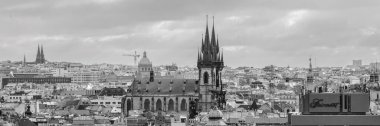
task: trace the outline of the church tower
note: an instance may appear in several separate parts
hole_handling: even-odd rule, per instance
[[[35,63],[37,64],[41,64],[45,63],[46,60],[45,59],[43,50],[43,46],[41,44],[41,48],[40,45],[38,45],[38,49],[36,58]]]
[[[310,57],[309,60],[310,64],[309,62],[309,68],[307,78],[307,82],[306,80],[307,84],[309,84],[313,83],[314,79],[314,77],[312,69],[312,62]]]
[[[40,55],[41,53],[40,59],[40,63],[43,63],[41,64],[45,63],[45,59],[43,49],[43,45],[41,45],[41,51]]]
[[[222,84],[221,77],[221,72],[224,66],[223,55],[220,49],[218,39],[215,34],[214,23],[214,18],[213,23],[211,34],[211,38],[210,38],[208,26],[208,21],[206,21],[206,32],[203,41],[203,35],[202,38],[202,45],[200,51],[198,51],[198,60],[197,65],[199,72],[199,91],[198,110],[204,112],[208,112],[211,108],[216,106],[224,110],[225,104],[225,91]]]

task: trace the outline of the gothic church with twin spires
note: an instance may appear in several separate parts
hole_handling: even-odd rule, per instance
[[[46,60],[45,59],[45,58],[43,50],[43,46],[41,44],[41,48],[40,45],[38,45],[38,49],[36,58],[35,63],[38,64],[44,64]]]
[[[201,50],[198,51],[198,55],[197,66],[199,70],[199,79],[182,79],[154,78],[153,74],[146,77],[136,78],[132,84],[130,90],[127,91],[127,95],[122,100],[122,110],[125,115],[129,115],[129,110],[138,110],[154,112],[158,112],[160,111],[168,113],[188,113],[191,118],[199,112],[207,112],[214,107],[219,107],[220,109],[224,109],[226,105],[225,94],[226,93],[222,84],[221,76],[221,72],[224,66],[223,55],[220,49],[218,39],[215,33],[214,25],[213,23],[211,34],[209,33],[208,22],[206,25],[206,32],[204,38],[202,36],[202,41]],[[152,63],[147,58],[145,51],[143,60],[145,64]],[[155,73],[152,68],[150,73]],[[140,69],[140,62],[139,67]]]

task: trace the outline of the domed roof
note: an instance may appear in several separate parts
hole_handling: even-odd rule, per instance
[[[147,59],[146,53],[144,50],[143,56],[144,57],[140,60],[139,65],[151,65],[152,64],[148,58]]]
[[[211,119],[222,119],[223,115],[223,114],[220,110],[216,109],[211,109],[208,116],[210,120]]]

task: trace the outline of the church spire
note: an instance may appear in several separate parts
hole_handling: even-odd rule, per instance
[[[202,35],[202,39],[201,52],[203,53],[205,49],[203,48],[205,48],[204,44],[203,33]]]
[[[214,15],[213,18],[213,23],[211,37],[211,51],[212,59],[215,60],[216,60],[217,56],[216,49],[216,39],[215,35],[214,22]]]
[[[25,68],[26,64],[26,57],[24,53],[23,65]]]
[[[223,49],[222,48],[221,60],[221,62],[224,62],[223,57],[224,57],[223,53]]]
[[[148,57],[146,55],[146,51],[144,51],[143,54],[143,58],[144,58]]]
[[[40,47],[38,43],[38,48],[37,52],[36,61],[34,62],[39,63],[40,61],[40,57],[41,59],[40,52]]]
[[[217,41],[216,48],[216,53],[219,53],[219,45],[218,36],[217,34],[217,38],[216,43]]]
[[[41,55],[40,53],[41,57],[40,55],[41,63],[45,63],[45,59],[43,49],[43,45],[41,43]]]

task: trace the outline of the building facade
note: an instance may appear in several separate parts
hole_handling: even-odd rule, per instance
[[[144,51],[143,56],[143,58],[139,61],[138,66],[138,78],[142,79],[146,79],[150,77],[151,71],[153,71],[152,63],[147,57],[146,51]]]
[[[224,66],[223,57],[222,53],[219,50],[219,43],[215,35],[214,27],[212,28],[211,39],[209,35],[208,26],[206,28],[206,33],[204,41],[202,37],[202,50],[198,54],[198,60],[197,64],[199,71],[199,79],[183,79],[165,78],[156,79],[151,68],[152,66],[151,62],[146,57],[146,52],[139,63],[138,75],[144,75],[140,78],[136,78],[132,84],[130,90],[127,91],[127,95],[122,100],[122,109],[124,114],[128,115],[129,110],[135,110],[150,111],[154,112],[161,111],[168,113],[174,112],[175,113],[186,113],[190,115],[190,117],[194,117],[195,111],[208,112],[213,107],[217,106],[221,108],[225,107],[225,91],[222,85],[221,78],[221,72]]]
[[[224,108],[225,104],[225,92],[222,83],[221,76],[221,72],[224,67],[223,55],[221,51],[220,53],[219,43],[218,39],[215,34],[214,24],[213,23],[211,34],[211,39],[210,37],[208,27],[208,23],[206,26],[206,31],[204,41],[202,37],[202,44],[200,52],[198,52],[198,60],[197,65],[199,72],[199,87],[200,89],[199,94],[198,109],[203,112],[207,112],[211,110],[209,109],[214,106],[218,106],[220,108]]]

